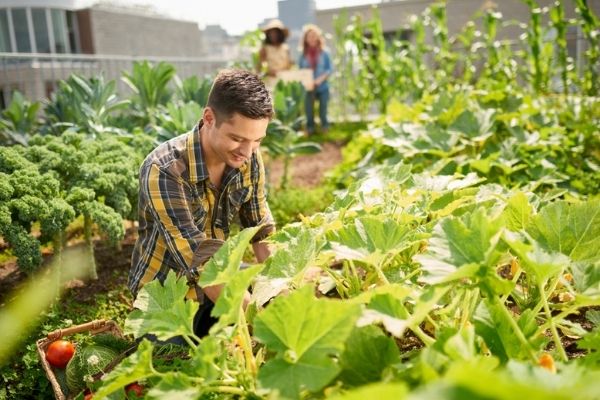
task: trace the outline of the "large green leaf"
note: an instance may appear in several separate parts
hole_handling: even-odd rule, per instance
[[[145,284],[141,289],[133,305],[136,309],[130,313],[125,323],[125,328],[128,333],[132,333],[137,338],[149,333],[156,335],[159,340],[166,340],[172,337],[180,335],[193,336],[192,322],[197,309],[197,303],[192,301],[185,301],[185,296],[189,288],[185,279],[177,279],[175,272],[170,271],[164,282],[164,286],[157,280]]]
[[[524,243],[519,235],[513,235],[508,233],[505,235],[505,240],[520,259],[521,265],[528,274],[533,277],[538,285],[544,285],[550,279],[555,277],[563,270],[570,265],[571,261],[566,255],[555,251],[548,251],[541,247],[539,243],[535,241],[531,244]]]
[[[286,246],[276,250],[265,262],[267,267],[265,275],[271,278],[293,278],[314,262],[317,255],[317,243],[315,239],[316,234],[315,230],[303,226],[294,231],[294,235],[290,235],[286,237]]]
[[[525,194],[521,192],[518,192],[508,200],[507,205],[503,213],[506,223],[507,228],[513,231],[519,231],[525,229],[529,223],[533,213],[533,209],[529,203]]]
[[[267,362],[260,370],[258,377],[260,384],[264,387],[279,391],[284,398],[299,399],[302,391],[316,392],[323,388],[337,376],[339,372],[339,366],[331,357],[326,354],[320,354],[313,352],[305,354],[293,363],[291,363],[282,358],[276,358]]]
[[[549,252],[560,252],[570,257],[573,261],[593,263],[600,260],[600,200],[591,200],[573,204],[564,201],[558,201],[544,207],[532,220],[528,231],[534,239]]]
[[[400,362],[400,353],[394,340],[383,333],[379,327],[370,325],[360,328],[355,328],[346,343],[345,349],[340,358],[340,364],[342,371],[339,378],[349,386],[357,386],[381,381],[383,372],[392,365]]]
[[[450,365],[442,380],[434,382],[419,389],[409,397],[413,400],[440,399],[457,400],[463,399],[484,400],[494,399],[499,400],[525,399],[538,400],[596,399],[598,395],[598,372],[573,365],[565,366],[560,374],[553,374],[538,366],[512,361],[508,363],[506,368],[496,368],[492,358],[479,358],[475,361],[455,362]]]
[[[496,249],[503,227],[501,221],[487,216],[485,209],[480,208],[475,211],[459,217],[450,216],[443,219],[436,225],[428,244],[427,250],[424,254],[415,256],[415,260],[421,263],[426,274],[423,280],[429,283],[440,283],[473,276],[479,272],[481,267],[493,266],[500,255]]]
[[[239,270],[244,253],[249,243],[252,238],[260,228],[260,226],[256,227],[243,229],[237,236],[228,239],[210,259],[205,265],[198,281],[199,285],[203,287],[227,283]]]
[[[196,386],[197,384],[191,376],[178,372],[168,372],[160,376],[160,380],[146,393],[144,395],[144,399],[151,400],[195,400],[199,398],[199,393],[200,389]]]
[[[276,353],[276,357],[270,360],[260,369],[258,377],[262,386],[278,390],[287,397],[298,398],[302,390],[316,391],[321,389],[337,375],[340,369],[332,357],[337,355],[343,350],[344,342],[351,332],[361,310],[358,305],[327,299],[316,299],[311,286],[306,286],[286,297],[277,298],[263,311],[255,317],[254,334],[257,339],[266,345],[268,349]]]
[[[93,395],[97,398],[103,398],[133,382],[139,381],[157,374],[152,362],[153,344],[145,338],[139,345],[135,353],[126,358],[120,363],[102,379],[104,385]]]
[[[475,112],[468,110],[463,111],[453,123],[450,128],[458,131],[464,134],[470,140],[479,141],[484,140],[495,132],[492,129],[494,121],[494,116],[497,110],[491,109],[484,110],[476,110]]]
[[[389,218],[368,216],[368,217],[357,218],[352,225],[348,225],[336,231],[332,231],[328,234],[328,238],[331,243],[335,253],[341,258],[358,260],[375,265],[377,265],[404,250],[413,244],[413,230],[408,226]]]
[[[242,311],[243,313],[242,305],[245,294],[255,276],[263,269],[264,265],[256,265],[240,271],[235,274],[225,286],[216,302],[211,314],[220,317],[217,326],[223,327],[237,322]]]
[[[381,323],[386,330],[393,335],[399,338],[403,337],[404,331],[408,328],[413,329],[423,322],[426,317],[437,305],[442,296],[447,292],[448,288],[436,286],[437,287],[431,287],[422,293],[415,292],[406,297],[406,292],[400,288],[389,293],[383,292],[372,296],[369,301],[367,309],[364,310],[357,324],[361,326],[372,324]],[[415,303],[410,312],[405,305],[407,303]]]
[[[432,175],[428,173],[416,174],[412,176],[413,187],[430,191],[452,191],[465,188],[476,185],[484,181],[486,179],[476,176],[478,175],[472,172],[464,176],[442,175]]]
[[[476,333],[484,339],[488,348],[494,356],[498,357],[501,361],[506,362],[509,357],[518,357],[520,352],[521,345],[511,329],[510,321],[506,321],[506,315],[502,311],[498,309],[498,305],[487,301],[481,302],[477,308],[473,317],[473,321],[475,325]]]

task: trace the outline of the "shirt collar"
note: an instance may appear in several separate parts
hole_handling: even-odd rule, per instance
[[[203,125],[203,121],[201,119],[195,126],[189,135],[187,141],[187,146],[189,165],[190,183],[195,184],[208,178],[209,176],[207,168],[203,158],[200,134],[200,130]]]

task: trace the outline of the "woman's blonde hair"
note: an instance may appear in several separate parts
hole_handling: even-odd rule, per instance
[[[322,51],[325,47],[325,41],[324,36],[321,30],[317,25],[313,24],[307,24],[303,26],[303,32],[300,47],[303,52],[306,50],[307,46],[306,41],[306,37],[310,31],[314,31],[318,35],[319,43],[319,47]]]

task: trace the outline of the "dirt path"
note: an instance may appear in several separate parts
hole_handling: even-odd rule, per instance
[[[290,166],[291,172],[291,186],[302,187],[314,187],[319,185],[322,181],[325,173],[341,162],[342,158],[341,153],[341,145],[336,143],[327,142],[322,144],[322,151],[316,154],[299,156],[293,159]],[[283,172],[283,164],[282,160],[279,159],[266,162],[266,166],[269,176],[269,184],[275,187],[279,186]]]

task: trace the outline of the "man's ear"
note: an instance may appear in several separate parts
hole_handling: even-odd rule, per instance
[[[213,126],[216,122],[216,117],[212,108],[208,106],[204,108],[203,113],[203,121],[205,125],[209,126]]]

